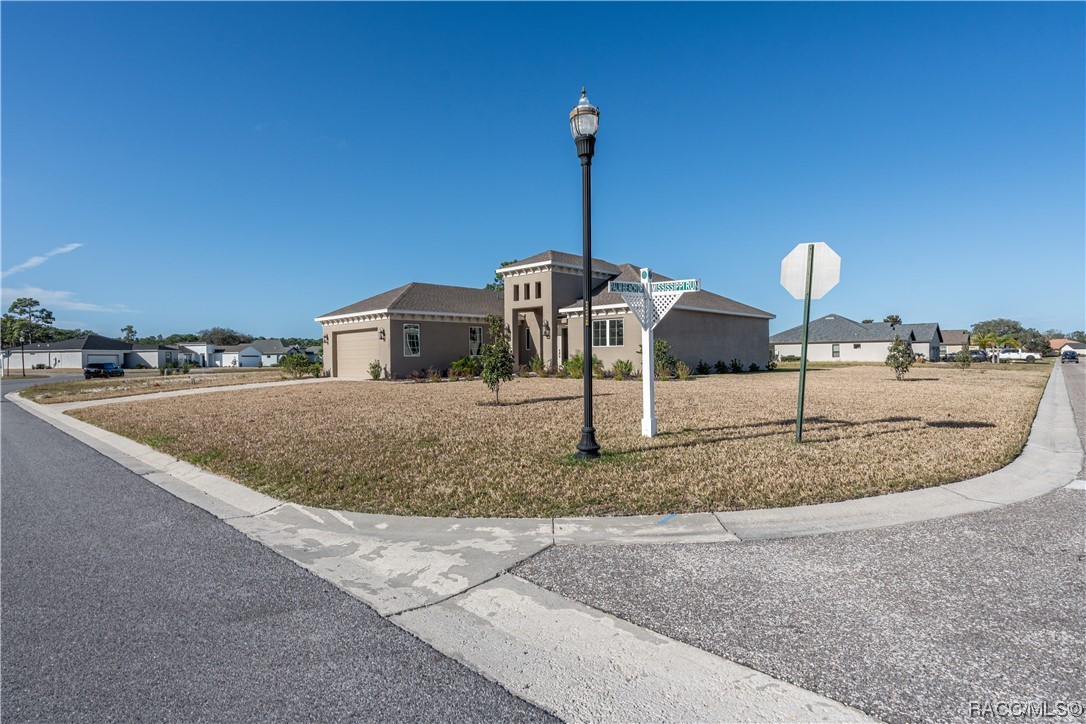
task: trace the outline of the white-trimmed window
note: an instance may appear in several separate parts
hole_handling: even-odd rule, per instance
[[[840,358],[840,343],[832,343],[832,358]]]
[[[421,337],[419,324],[404,324],[403,329],[404,357],[418,357],[421,353]]]
[[[609,320],[593,320],[593,347],[615,347],[623,345],[624,333],[623,320],[619,319],[613,319]]]
[[[480,356],[483,342],[483,328],[480,326],[469,326],[469,356]]]

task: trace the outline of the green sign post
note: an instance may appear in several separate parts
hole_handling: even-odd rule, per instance
[[[796,430],[796,443],[802,442],[802,436],[809,329],[810,308],[811,300],[820,298],[838,283],[840,276],[840,257],[823,241],[805,244],[798,244],[782,262],[781,284],[797,299],[804,298],[804,310]]]

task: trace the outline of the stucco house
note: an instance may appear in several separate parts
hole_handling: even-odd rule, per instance
[[[950,356],[955,356],[960,352],[969,350],[971,342],[971,333],[967,330],[941,330],[943,342],[939,352],[940,359],[944,359]]]
[[[502,292],[496,291],[412,282],[328,313],[315,319],[323,327],[324,363],[332,377],[369,377],[369,365],[376,360],[391,375],[403,377],[430,367],[445,371],[454,360],[470,355],[479,355],[486,338],[486,316],[502,314]]]
[[[808,332],[808,361],[854,361],[881,362],[885,361],[889,344],[897,336],[909,343],[915,354],[920,354],[932,361],[938,361],[942,335],[937,323],[891,325],[887,323],[861,323],[836,314],[830,314],[810,322]],[[801,356],[803,327],[800,325],[773,335],[770,339],[776,357]]]
[[[505,281],[504,316],[510,328],[516,360],[522,365],[538,354],[545,364],[560,363],[582,351],[584,317],[582,279],[582,256],[550,250],[495,270]],[[739,359],[745,369],[752,363],[763,367],[769,359],[768,321],[775,315],[704,290],[684,294],[654,331],[655,338],[668,340],[676,358],[694,368],[699,361],[712,363]],[[641,326],[620,294],[607,292],[609,281],[640,281],[640,267],[632,264],[616,265],[600,259],[592,259],[592,352],[608,368],[618,359],[629,360],[640,369]],[[673,279],[653,271],[653,281],[668,281]]]
[[[559,364],[583,349],[582,256],[550,250],[495,270],[505,283],[503,292],[413,282],[315,318],[323,326],[325,363],[333,377],[367,377],[369,364],[376,359],[391,374],[402,377],[429,367],[444,371],[458,357],[481,354],[488,314],[502,316],[517,364],[525,365],[537,355],[545,365]],[[738,358],[745,367],[752,363],[764,366],[769,358],[768,322],[774,315],[707,291],[685,294],[655,330],[655,336],[669,340],[676,357],[693,367],[701,360],[711,363]],[[639,367],[640,325],[620,295],[606,292],[609,280],[637,281],[640,268],[630,264],[616,265],[596,258],[591,262],[593,314],[593,352],[608,368],[616,359],[627,359]],[[656,282],[670,278],[654,274]]]

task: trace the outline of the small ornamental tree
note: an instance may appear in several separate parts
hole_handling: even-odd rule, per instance
[[[913,352],[909,344],[896,335],[889,346],[885,364],[893,368],[896,379],[900,381],[909,370],[913,361]]]
[[[972,363],[972,357],[967,347],[964,344],[962,348],[958,353],[956,357],[955,363],[958,368],[964,370],[969,368]]]
[[[283,357],[278,364],[281,370],[289,374],[295,379],[299,379],[308,375],[312,374],[311,363],[306,355],[298,353],[292,353]]]
[[[501,382],[513,380],[514,362],[513,353],[503,328],[503,318],[496,315],[487,315],[487,322],[491,343],[483,345],[482,354],[482,369],[481,376],[487,387],[495,392],[496,404],[500,404],[499,394]]]

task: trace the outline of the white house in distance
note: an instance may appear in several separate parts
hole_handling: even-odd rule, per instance
[[[881,362],[885,361],[889,345],[896,335],[909,343],[914,353],[932,361],[940,360],[940,347],[943,343],[941,332],[937,323],[891,325],[887,323],[860,323],[836,314],[830,314],[810,322],[808,333],[808,361],[852,361]],[[803,327],[799,325],[769,337],[776,357],[801,356]]]
[[[265,339],[238,345],[221,347],[205,342],[190,343],[178,345],[134,344],[98,335],[92,335],[51,343],[38,343],[3,350],[3,365],[5,374],[24,365],[31,370],[37,365],[52,369],[80,369],[91,363],[111,362],[127,369],[150,368],[186,364],[199,367],[267,367],[279,363],[284,356],[293,353],[310,354],[298,346],[285,346],[280,339]]]

